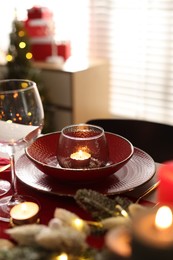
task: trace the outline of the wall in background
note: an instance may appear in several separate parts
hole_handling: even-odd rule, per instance
[[[79,57],[87,56],[88,42],[88,21],[89,17],[88,12],[88,0],[72,0],[74,1],[68,0],[48,0],[50,1],[44,0],[22,0],[24,1],[18,0],[13,1],[9,0],[6,0],[3,4],[0,9],[0,22],[2,26],[0,28],[1,41],[0,42],[0,51],[6,51],[8,47],[9,41],[9,33],[11,32],[11,28],[12,22],[15,16],[15,8],[17,11],[17,15],[18,19],[23,20],[27,19],[27,10],[35,6],[49,7],[52,12],[53,10],[56,32],[55,37],[57,41],[71,40],[72,55]]]

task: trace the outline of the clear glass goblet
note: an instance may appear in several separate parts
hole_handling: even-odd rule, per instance
[[[0,196],[4,195],[6,193],[10,190],[11,186],[10,182],[6,180],[0,179]],[[6,168],[4,167],[9,165],[1,165],[0,168],[0,173],[4,171]],[[0,159],[1,161],[1,157]]]
[[[18,194],[16,185],[15,162],[15,155],[17,151],[20,151],[28,145],[40,134],[43,127],[44,119],[44,114],[42,102],[39,93],[37,86],[35,82],[29,80],[19,79],[10,79],[8,80],[1,80],[0,83],[0,147],[0,151],[8,154],[10,159],[11,169],[11,180],[12,196],[5,196],[0,199],[0,220],[5,221],[9,221],[10,214],[10,210],[13,206],[26,200],[24,196]]]
[[[105,166],[108,162],[109,157],[108,148],[106,137],[103,128],[97,126],[86,124],[78,124],[74,125],[68,126],[62,129],[59,140],[57,152],[57,158],[59,163],[61,167],[66,168],[79,168],[83,169],[90,168],[96,168]]]

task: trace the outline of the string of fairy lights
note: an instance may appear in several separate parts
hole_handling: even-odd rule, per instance
[[[27,43],[24,39],[25,35],[26,37],[26,32],[23,30],[21,30],[17,33],[19,38],[21,38],[21,40],[18,45],[19,48],[21,49],[25,49],[27,47]],[[14,60],[14,56],[10,53],[9,52],[6,56],[6,61],[8,62],[12,62]],[[31,52],[29,51],[27,52],[26,52],[25,56],[27,60],[31,60],[33,56]]]

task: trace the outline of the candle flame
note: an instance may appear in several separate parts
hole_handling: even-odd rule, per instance
[[[159,208],[156,214],[155,220],[155,224],[157,228],[161,229],[165,229],[170,227],[171,226],[173,222],[173,218],[171,209],[167,206],[163,206]]]
[[[21,207],[22,211],[26,211],[27,210],[27,206],[26,203],[21,203]]]
[[[83,151],[81,150],[79,150],[78,153],[81,158],[83,154]]]
[[[56,260],[68,260],[68,255],[66,253],[62,253],[62,254],[56,257]]]
[[[72,159],[81,160],[85,160],[90,158],[91,157],[91,153],[90,155],[89,153],[84,151],[80,149],[81,150],[79,150],[76,152],[70,155],[70,156]]]

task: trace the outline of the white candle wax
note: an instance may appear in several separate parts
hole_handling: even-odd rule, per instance
[[[18,204],[13,207],[10,212],[11,219],[14,224],[18,225],[32,223],[36,222],[36,221],[38,218],[39,208],[38,204],[37,204],[33,202],[24,202],[19,204]]]

